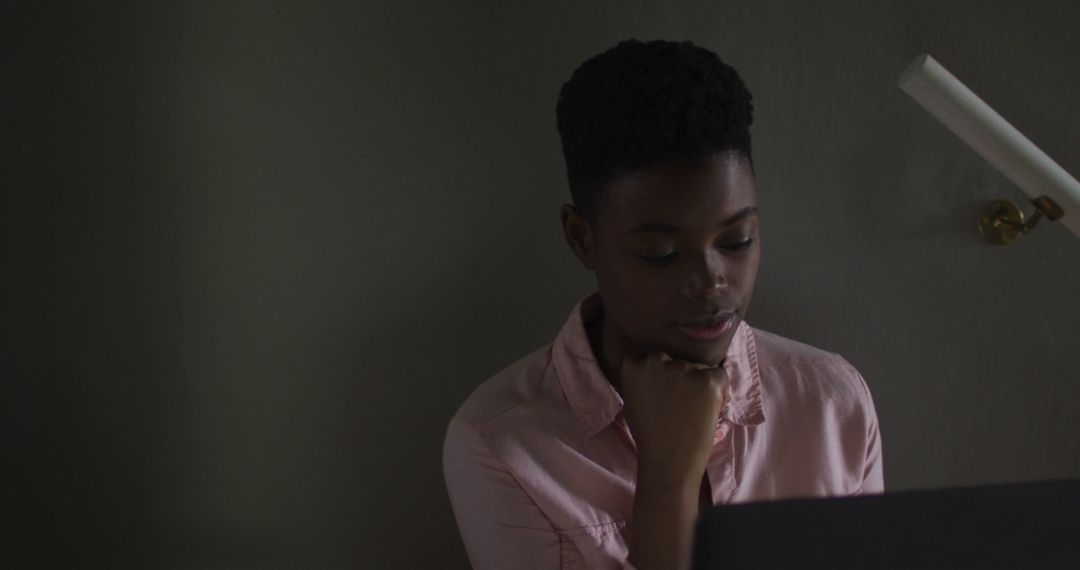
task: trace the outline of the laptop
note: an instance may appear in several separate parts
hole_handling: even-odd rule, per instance
[[[788,500],[715,506],[707,510],[699,520],[695,535],[694,566],[695,570],[816,569],[1006,569],[1080,569],[1080,479],[889,493],[837,498]]]

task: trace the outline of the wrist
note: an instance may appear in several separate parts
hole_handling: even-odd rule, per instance
[[[673,465],[667,462],[657,463],[641,460],[638,465],[637,474],[637,487],[639,494],[642,489],[661,491],[660,495],[672,498],[688,498],[695,502],[704,472],[704,467],[700,471],[684,466]]]

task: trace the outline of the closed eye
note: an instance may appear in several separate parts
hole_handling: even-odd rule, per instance
[[[648,264],[660,266],[668,264],[673,261],[678,252],[673,251],[669,253],[660,255],[638,255],[637,257]],[[727,243],[717,246],[722,250],[729,253],[739,253],[747,250],[754,242],[755,238],[748,238],[738,242]]]
[[[746,238],[748,239],[738,242],[731,243],[720,245],[719,247],[724,250],[730,252],[738,252],[746,250],[755,240],[754,238]]]
[[[664,265],[671,262],[674,258],[677,252],[672,252],[662,255],[640,255],[637,257],[646,262],[655,265]]]

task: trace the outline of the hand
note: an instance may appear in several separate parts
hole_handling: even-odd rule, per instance
[[[729,379],[722,366],[716,367],[674,359],[664,353],[656,352],[644,358],[628,358],[623,361],[620,378],[626,419],[638,450],[639,472],[644,469],[655,476],[674,482],[698,485],[712,447],[714,430],[720,412],[729,399]]]

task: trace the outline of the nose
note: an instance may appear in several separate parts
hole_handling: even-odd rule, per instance
[[[718,296],[727,288],[726,261],[723,255],[714,250],[697,255],[689,265],[688,272],[683,286],[684,295],[689,298],[706,298]]]

